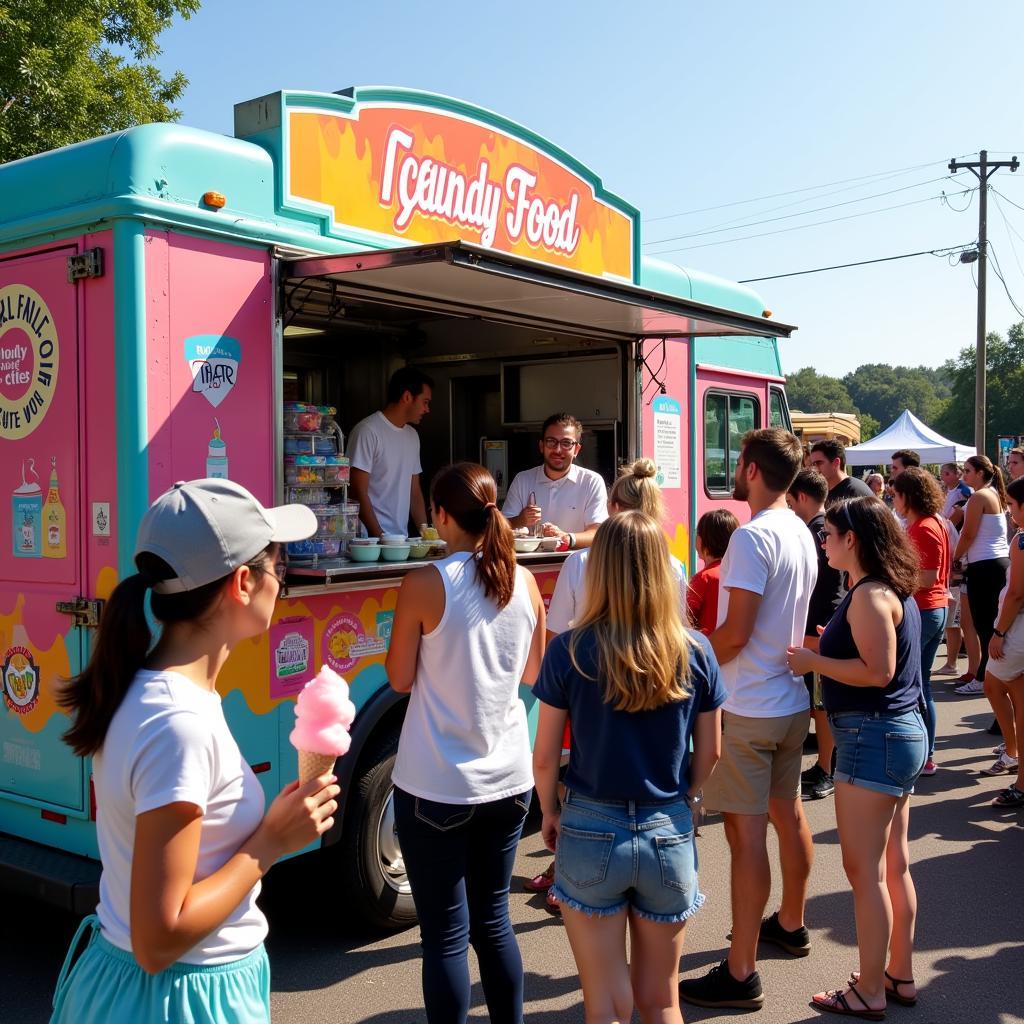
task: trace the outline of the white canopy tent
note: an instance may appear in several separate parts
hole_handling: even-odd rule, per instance
[[[918,452],[923,463],[963,462],[966,458],[976,454],[975,447],[960,444],[943,437],[916,417],[909,410],[905,410],[887,429],[866,442],[846,448],[845,452],[847,465],[858,466],[888,464],[892,453],[900,449],[910,449]]]

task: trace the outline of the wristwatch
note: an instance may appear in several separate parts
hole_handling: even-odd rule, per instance
[[[686,799],[691,808],[695,808],[699,807],[703,800],[703,793],[701,789],[695,793],[687,796]]]
[[[1006,632],[993,628],[992,632],[994,636],[1003,639],[1006,637]]]
[[[576,537],[574,533],[568,533],[568,548],[573,550],[576,546]]]

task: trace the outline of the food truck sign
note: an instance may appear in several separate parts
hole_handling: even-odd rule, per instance
[[[634,282],[637,270],[638,212],[603,189],[599,179],[568,155],[526,130],[491,113],[447,99],[401,90],[371,89],[346,95],[280,94],[282,141],[279,158],[283,162],[282,201],[286,209],[320,213],[327,234],[376,245],[423,244],[461,240],[579,272]]]

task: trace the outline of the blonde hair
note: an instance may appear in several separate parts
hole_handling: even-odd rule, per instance
[[[691,693],[689,648],[693,642],[682,624],[678,581],[672,568],[666,540],[659,523],[641,511],[626,511],[609,518],[599,527],[588,558],[586,596],[582,613],[569,638],[569,655],[576,670],[586,675],[577,658],[577,647],[582,630],[592,630],[598,647],[598,671],[603,687],[603,700],[619,710],[630,712],[653,710],[665,704],[683,699]]]
[[[609,494],[609,501],[617,505],[620,511],[637,510],[646,514],[660,524],[665,519],[665,508],[661,490],[655,481],[657,470],[656,464],[649,458],[641,458],[621,468]]]

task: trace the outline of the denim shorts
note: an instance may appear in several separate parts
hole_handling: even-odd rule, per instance
[[[691,809],[685,800],[661,804],[596,800],[567,791],[560,818],[560,833],[556,850],[554,896],[568,906],[589,915],[611,916],[627,908],[640,917],[663,923],[678,923],[692,916],[706,899],[698,889],[697,866],[698,862]]]
[[[840,712],[828,715],[836,748],[836,768],[834,774],[836,780],[899,798],[910,794],[927,758],[927,736],[921,710],[915,709],[896,713],[874,712]]]

